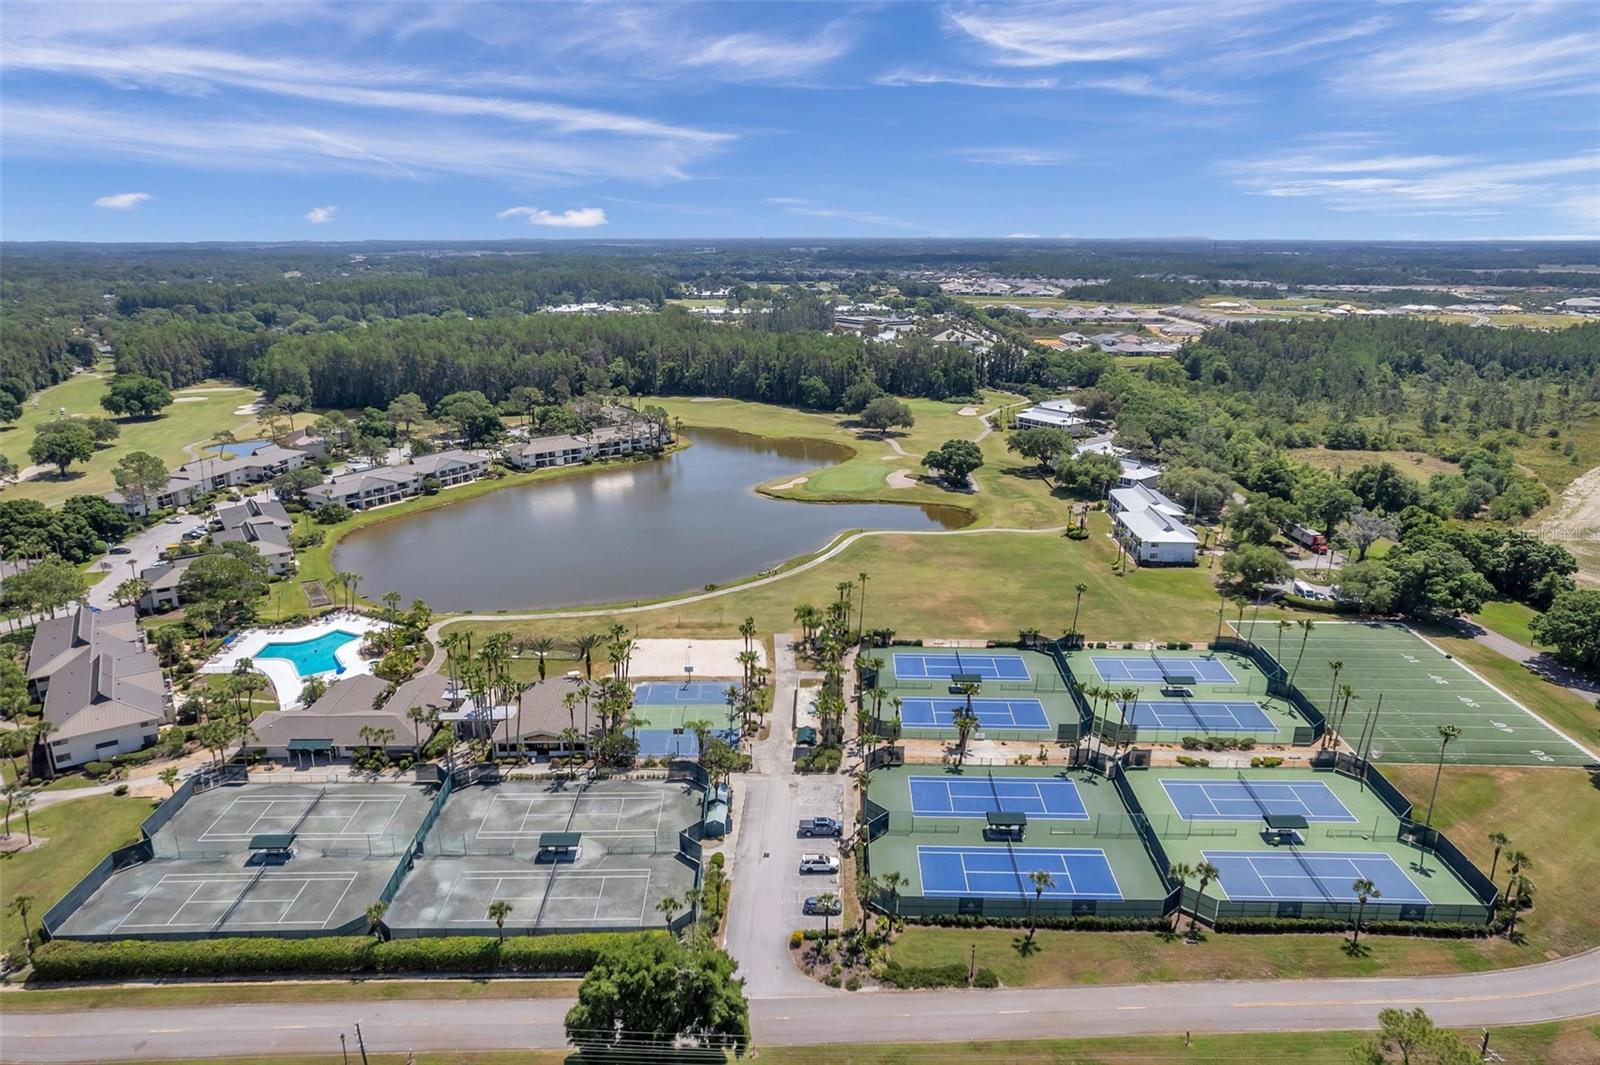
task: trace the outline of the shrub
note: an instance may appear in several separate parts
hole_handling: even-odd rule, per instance
[[[1209,767],[1211,763],[1207,758],[1196,758],[1182,755],[1178,755],[1176,761],[1181,765],[1186,767],[1197,768]]]
[[[1199,737],[1191,736],[1184,736],[1181,740],[1182,747],[1186,750],[1197,750],[1201,748],[1202,741]]]
[[[977,988],[983,988],[990,989],[999,987],[999,979],[993,971],[986,968],[978,968],[974,975],[972,985]]]
[[[796,949],[803,945],[806,939],[804,930],[797,930],[791,932],[789,943],[791,949]]]
[[[851,991],[858,991],[862,985],[859,976],[852,975],[845,983],[845,989]]]
[[[314,514],[314,519],[318,524],[329,525],[337,524],[346,520],[350,517],[351,513],[350,509],[341,504],[335,503],[329,503],[317,508]]]
[[[57,940],[44,945],[33,953],[36,977],[48,981],[244,975],[339,974],[369,971],[376,941],[363,935],[308,939],[224,938],[205,941],[168,941],[128,940],[106,943],[85,943]]]
[[[718,851],[712,854],[710,860],[711,865],[720,869],[725,866],[725,856],[724,852]]]
[[[1348,932],[1354,921],[1313,918],[1259,918],[1218,918],[1214,927],[1218,933],[1241,934],[1336,933]],[[1484,938],[1498,931],[1494,924],[1480,924],[1379,919],[1362,921],[1362,934],[1438,938]]]
[[[126,796],[129,792],[129,785],[125,783],[116,785],[113,791],[113,795],[119,797]]]
[[[97,780],[111,773],[115,768],[111,763],[103,761],[91,761],[86,763],[83,769],[85,776]]]
[[[1251,759],[1251,768],[1275,768],[1281,766],[1284,762],[1284,758],[1277,756],[1256,756]]]
[[[1168,928],[1169,924],[1164,917],[1132,917],[1089,915],[1065,916],[1041,915],[1036,918],[1039,929],[1091,931],[1155,931]],[[980,915],[951,913],[917,917],[902,917],[907,923],[949,928],[1003,928],[1026,929],[1033,925],[1033,921],[1025,917],[985,917]]]
[[[891,959],[885,967],[883,978],[885,983],[904,990],[930,988],[967,986],[967,967],[959,963],[931,966],[907,966]]]

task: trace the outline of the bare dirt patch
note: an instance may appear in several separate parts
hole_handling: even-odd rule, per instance
[[[979,413],[977,407],[968,405],[959,409],[957,413],[961,416],[977,416]]]

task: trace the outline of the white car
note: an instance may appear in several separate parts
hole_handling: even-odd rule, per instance
[[[839,861],[835,856],[820,854],[809,853],[801,855],[800,864],[800,873],[822,873],[827,874],[836,873],[839,868]]]

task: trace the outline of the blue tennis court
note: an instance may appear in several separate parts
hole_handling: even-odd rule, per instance
[[[913,776],[908,778],[912,815],[927,817],[983,817],[990,811],[1024,813],[1031,819],[1089,820],[1086,807],[1074,781],[1055,778]]]
[[[1197,683],[1214,684],[1237,684],[1237,679],[1225,664],[1218,660],[1203,657],[1169,656],[1097,656],[1090,657],[1093,665],[1103,680],[1148,683],[1161,683],[1172,677],[1192,677]]]
[[[1164,729],[1196,729],[1204,732],[1275,733],[1279,730],[1262,708],[1256,703],[1247,701],[1205,701],[1181,700],[1139,700],[1134,704],[1129,722],[1134,727]]]
[[[1031,676],[1025,661],[1019,654],[982,654],[952,653],[895,653],[893,657],[894,672],[897,679],[909,680],[948,679],[957,674],[975,675],[987,680],[1028,681]]]
[[[1042,703],[1035,699],[1015,699],[973,698],[972,711],[982,729],[1015,729],[1048,730],[1051,726]],[[900,707],[902,726],[910,728],[954,728],[954,717],[966,708],[965,698],[903,698]]]
[[[647,682],[637,686],[634,697],[636,706],[657,705],[726,705],[726,692],[733,682],[693,681],[684,683],[662,682]]]
[[[1048,873],[1054,882],[1039,896],[1046,899],[1087,899],[1120,900],[1123,896],[1103,849],[998,848],[918,846],[918,860],[924,896],[975,896],[1022,899],[1034,899],[1036,890],[1029,874],[1039,869]]]
[[[700,751],[699,739],[694,732],[686,729],[680,733],[667,729],[639,729],[636,733],[640,757],[668,757],[686,759],[698,758]],[[737,748],[739,738],[737,732],[732,730],[714,730],[710,733]]]
[[[1289,853],[1233,852],[1202,852],[1203,858],[1219,870],[1219,882],[1231,901],[1255,901],[1357,902],[1353,882],[1363,878],[1371,880],[1381,893],[1383,903],[1428,903],[1428,899],[1391,856],[1383,853],[1315,853],[1289,848]]]
[[[1162,779],[1160,783],[1178,814],[1185,821],[1240,821],[1259,820],[1267,814],[1299,814],[1309,822],[1356,823],[1357,819],[1326,783],[1319,781],[1263,781]]]

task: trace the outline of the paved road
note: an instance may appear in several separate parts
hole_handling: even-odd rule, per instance
[[[157,563],[165,546],[179,541],[186,531],[204,526],[206,519],[198,516],[181,515],[177,524],[160,523],[135,535],[123,542],[132,552],[126,555],[107,555],[94,565],[97,571],[110,571],[90,588],[87,598],[90,607],[105,609],[116,605],[112,594],[122,581]]]
[[[1493,973],[1419,978],[1220,982],[1016,990],[853,994],[822,989],[808,996],[751,995],[752,1020],[758,1045],[798,1045],[1121,1035],[1178,1032],[1244,1032],[1374,1028],[1379,1008],[1423,1006],[1438,1023],[1456,1027],[1498,1027],[1596,1015],[1600,1010],[1600,951],[1560,961]],[[562,1000],[482,1000],[478,1001],[287,1004],[161,1009],[102,1009],[70,1013],[6,1014],[0,1041],[0,1059],[10,1062],[165,1060],[230,1054],[332,1054],[359,1019],[370,1052],[551,1048],[565,1045],[562,1019],[569,1003]]]
[[[791,710],[800,679],[790,636],[778,633],[774,638],[774,706],[770,736],[752,745],[753,771],[735,777],[735,790],[743,796],[736,820],[735,860],[725,947],[739,963],[749,995],[806,996],[827,992],[825,988],[800,974],[791,963],[786,939],[793,928],[822,927],[823,918],[802,915],[805,897],[840,890],[839,876],[801,875],[797,868],[802,852],[839,853],[836,841],[797,837],[797,820],[807,816],[840,816],[846,777],[793,774]]]
[[[1548,653],[1527,646],[1466,619],[1458,619],[1454,625],[1462,634],[1523,665],[1532,673],[1557,686],[1561,687],[1590,702],[1600,695],[1600,681],[1583,675],[1565,666]]]

